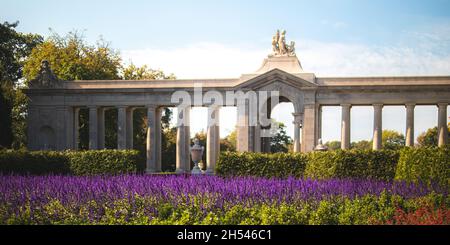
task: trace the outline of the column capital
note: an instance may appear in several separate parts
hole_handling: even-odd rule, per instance
[[[339,105],[342,107],[352,107],[352,104],[348,103],[343,103]]]
[[[441,102],[437,103],[437,106],[440,107],[444,107],[448,106],[448,103],[444,102]]]
[[[416,103],[412,102],[407,102],[409,103],[405,103],[405,107],[415,107],[416,105]]]
[[[374,107],[381,107],[385,106],[381,103],[376,103],[372,104]]]

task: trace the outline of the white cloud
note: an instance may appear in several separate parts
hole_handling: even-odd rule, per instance
[[[448,37],[443,37],[438,33],[448,33],[448,28],[441,32],[435,31],[428,33],[406,33],[410,39],[405,45],[375,46],[360,44],[332,43],[309,40],[297,40],[297,54],[305,70],[313,72],[318,76],[346,76],[369,75],[441,75],[450,74],[450,50],[445,47],[450,47],[450,41]],[[136,65],[148,64],[152,69],[161,69],[167,73],[173,73],[179,78],[236,78],[245,73],[250,73],[256,70],[270,51],[270,43],[268,43],[269,49],[241,47],[232,47],[218,43],[199,43],[171,49],[159,49],[153,48],[123,51],[124,61],[132,60]],[[352,140],[370,139],[373,122],[370,115],[366,117],[358,116],[358,122],[352,125]],[[330,110],[330,115],[324,116],[324,120],[334,118],[327,127],[323,128],[324,140],[339,140],[340,123],[335,124],[334,119],[340,118],[339,110]],[[235,120],[228,121],[225,119],[234,117],[235,109],[222,112],[222,117],[225,122],[221,122],[222,136],[234,129]],[[416,114],[418,126],[416,130],[425,130],[429,125],[434,123],[433,119],[427,123],[421,121],[429,119],[428,113],[422,115],[419,110]],[[194,124],[204,124],[204,126],[192,126],[193,133],[205,129],[206,125],[202,119],[204,113],[194,111]],[[399,116],[391,121],[398,121],[397,125],[392,125],[393,128],[404,128],[403,121],[399,119],[405,115]],[[282,122],[290,126],[292,119],[288,119]],[[289,126],[288,134],[293,135],[293,129]],[[285,116],[281,116],[279,120],[284,120]]]
[[[123,52],[124,60],[128,61],[130,60],[137,65],[147,64],[154,69],[161,69],[167,73],[174,73],[179,78],[238,78],[241,74],[255,71],[258,67],[268,52],[267,50],[252,50],[227,46],[219,43],[198,43],[173,49],[153,49],[151,48],[139,50],[131,50]]]

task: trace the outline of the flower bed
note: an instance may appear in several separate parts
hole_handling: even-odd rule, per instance
[[[360,180],[317,180],[245,178],[225,178],[209,176],[174,176],[121,175],[117,176],[0,176],[0,224],[7,224],[379,224],[412,222],[419,219],[405,218],[399,219],[399,214],[406,218],[411,213],[420,213],[425,206],[430,213],[437,212],[439,217],[426,223],[449,224],[449,200],[445,187],[406,183]]]

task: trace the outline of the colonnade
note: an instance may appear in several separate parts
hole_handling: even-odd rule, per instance
[[[341,149],[350,149],[350,115],[352,104],[341,104],[342,113],[341,118]],[[382,148],[382,114],[383,104],[373,104],[374,112],[373,135],[373,150],[378,150]],[[442,146],[446,144],[448,139],[447,126],[447,103],[437,103],[438,111],[438,145]],[[405,134],[406,141],[405,146],[414,146],[414,111],[416,104],[412,103],[405,104],[406,110],[406,136]]]
[[[89,113],[89,149],[105,149],[105,110],[113,108],[117,108],[117,149],[133,149],[133,111],[138,107],[124,106],[111,107],[93,106],[87,106]],[[146,147],[146,172],[150,173],[157,172],[161,172],[161,124],[162,108],[154,104],[145,106],[147,112]],[[191,168],[190,153],[191,142],[190,137],[190,128],[189,124],[191,107],[186,107],[178,109],[177,120],[176,155],[176,173],[189,173]],[[213,174],[220,151],[220,138],[219,117],[220,107],[208,107],[208,116],[207,140],[206,153],[207,165],[206,174]],[[70,148],[74,149],[78,149],[79,127],[79,114],[81,107],[72,107],[70,111],[72,120],[67,120],[73,130],[72,133]]]
[[[162,108],[156,105],[146,105],[147,115],[146,156],[147,156],[146,173],[161,172],[161,122]],[[187,173],[191,171],[190,149],[191,145],[189,124],[191,107],[178,108],[177,119],[176,158],[176,173]],[[208,111],[206,154],[207,174],[213,174],[220,152],[220,137],[219,118],[220,106],[209,106]],[[105,110],[113,107],[87,106],[89,113],[89,149],[105,149]],[[138,107],[124,106],[117,106],[118,115],[117,124],[117,149],[133,149],[133,111]],[[350,149],[350,121],[352,104],[341,104],[342,113],[341,118],[341,149]],[[378,150],[382,148],[382,116],[383,104],[373,104],[374,112],[373,135],[373,149]],[[238,119],[243,121],[238,132],[246,134],[240,138],[238,133],[238,150],[240,145],[244,145],[253,152],[247,145],[263,142],[264,138],[252,141],[259,135],[259,129],[251,134],[251,128],[246,124],[249,120],[248,115]],[[448,136],[447,131],[447,103],[438,103],[438,145],[442,146],[446,144]],[[412,103],[405,104],[406,110],[406,146],[414,146],[414,111],[416,104]],[[304,117],[304,113],[293,113],[294,119],[294,129],[293,152],[301,152],[301,135]],[[72,117],[73,133],[71,138],[73,149],[77,149],[77,142],[79,134],[78,124],[80,107],[71,107]],[[319,104],[318,109],[318,137],[320,137],[321,127],[321,108]],[[261,145],[253,151],[264,150]]]

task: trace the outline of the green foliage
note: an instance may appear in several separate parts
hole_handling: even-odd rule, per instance
[[[25,97],[20,90],[21,85],[20,80],[22,77],[22,68],[23,62],[31,52],[32,48],[42,42],[42,37],[35,34],[26,34],[18,32],[14,29],[18,26],[18,22],[12,23],[5,22],[0,24],[0,148],[4,147],[8,148],[12,147],[16,149],[25,146],[25,128],[23,119],[25,110],[25,107],[21,106],[24,102]]]
[[[232,152],[236,151],[236,143],[237,132],[236,127],[231,133],[224,138],[220,140],[220,150],[223,151],[232,151]]]
[[[27,81],[34,79],[38,74],[42,60],[46,60],[50,63],[52,70],[59,79],[66,80],[80,80],[103,79],[120,79],[119,70],[121,67],[121,59],[118,53],[109,47],[108,43],[101,39],[97,41],[96,45],[90,45],[86,43],[82,35],[76,32],[69,32],[65,37],[54,33],[42,43],[32,50],[31,54],[24,64],[24,75]]]
[[[382,133],[382,145],[383,149],[389,149],[393,150],[395,149],[399,149],[405,146],[405,137],[404,135],[393,130],[383,130]]]
[[[324,144],[324,145],[328,147],[328,150],[337,150],[341,148],[341,142],[339,141],[329,141]]]
[[[253,176],[270,178],[274,177],[279,178],[286,178],[290,176],[302,177],[307,163],[307,156],[303,154],[283,153],[266,154],[260,153],[246,153],[222,152],[216,167],[216,174],[224,176]]]
[[[374,142],[365,140],[361,140],[356,142],[351,142],[350,147],[351,149],[366,150],[371,150],[373,147],[373,143]]]
[[[289,147],[292,143],[292,142],[291,138],[287,135],[286,130],[286,126],[282,123],[277,122],[279,123],[276,123],[278,128],[277,127],[276,134],[272,137],[271,138],[270,145],[270,149],[272,153],[281,152],[288,152],[289,148]]]
[[[145,65],[138,67],[132,63],[126,67],[122,70],[124,80],[146,80],[167,79],[174,79],[176,78],[174,74],[172,74],[166,75],[163,71],[159,70],[154,70],[149,68]]]
[[[0,172],[3,174],[28,174],[39,175],[51,173],[54,174],[66,174],[70,172],[70,167],[69,162],[67,156],[63,152],[45,151],[26,151],[22,150],[18,151],[10,150],[0,150]]]
[[[362,225],[391,223],[395,216],[395,211],[401,210],[406,213],[412,213],[424,207],[433,207],[437,209],[441,207],[448,207],[448,199],[441,194],[432,193],[422,197],[412,198],[406,198],[384,192],[377,196],[368,194],[360,197],[352,198],[335,197],[319,201],[308,201],[289,203],[284,202],[278,203],[258,203],[250,206],[238,204],[220,208],[214,207],[204,210],[204,202],[191,205],[175,205],[169,202],[157,202],[151,197],[135,195],[128,198],[114,200],[110,203],[98,204],[94,199],[81,204],[64,203],[57,199],[50,199],[47,204],[40,208],[33,207],[29,204],[21,208],[19,212],[8,212],[8,204],[0,205],[0,224],[37,224],[118,225],[165,225],[170,224],[199,225],[290,225],[294,224],[311,225]],[[444,222],[448,222],[448,218]]]
[[[436,127],[428,129],[426,132],[421,133],[417,138],[418,145],[422,147],[438,146],[438,136],[437,127]],[[448,134],[450,137],[450,123],[448,123]]]
[[[308,161],[304,177],[317,179],[338,178],[364,178],[386,180],[391,180],[394,178],[396,165],[399,156],[396,151],[388,150],[373,151],[371,150],[343,150],[320,152],[314,152],[308,153]]]
[[[95,151],[81,151],[65,152],[69,159],[71,173],[75,175],[95,175],[108,174],[106,175],[117,174],[144,172],[145,167],[138,151],[130,150],[99,150]]]
[[[49,151],[26,151],[0,150],[0,173],[5,174],[30,174],[34,175],[55,174],[90,175],[133,173],[143,172],[145,168],[145,162],[139,152],[134,150],[109,150],[87,151],[67,151],[63,152]]]
[[[450,144],[445,147],[432,147],[412,148],[408,147],[401,150],[400,153],[400,157],[395,176],[395,180],[403,180],[413,182],[437,183],[446,186],[450,186]]]
[[[399,156],[396,151],[386,150],[377,151],[367,150],[350,150],[346,151],[338,150],[337,151],[317,152],[313,152],[305,154],[295,153],[278,153],[274,154],[252,153],[242,153],[224,152],[220,155],[216,170],[218,175],[227,176],[253,176],[271,178],[271,177],[284,178],[291,176],[320,179],[335,178],[365,178],[385,180],[392,180],[394,177],[396,164]]]

